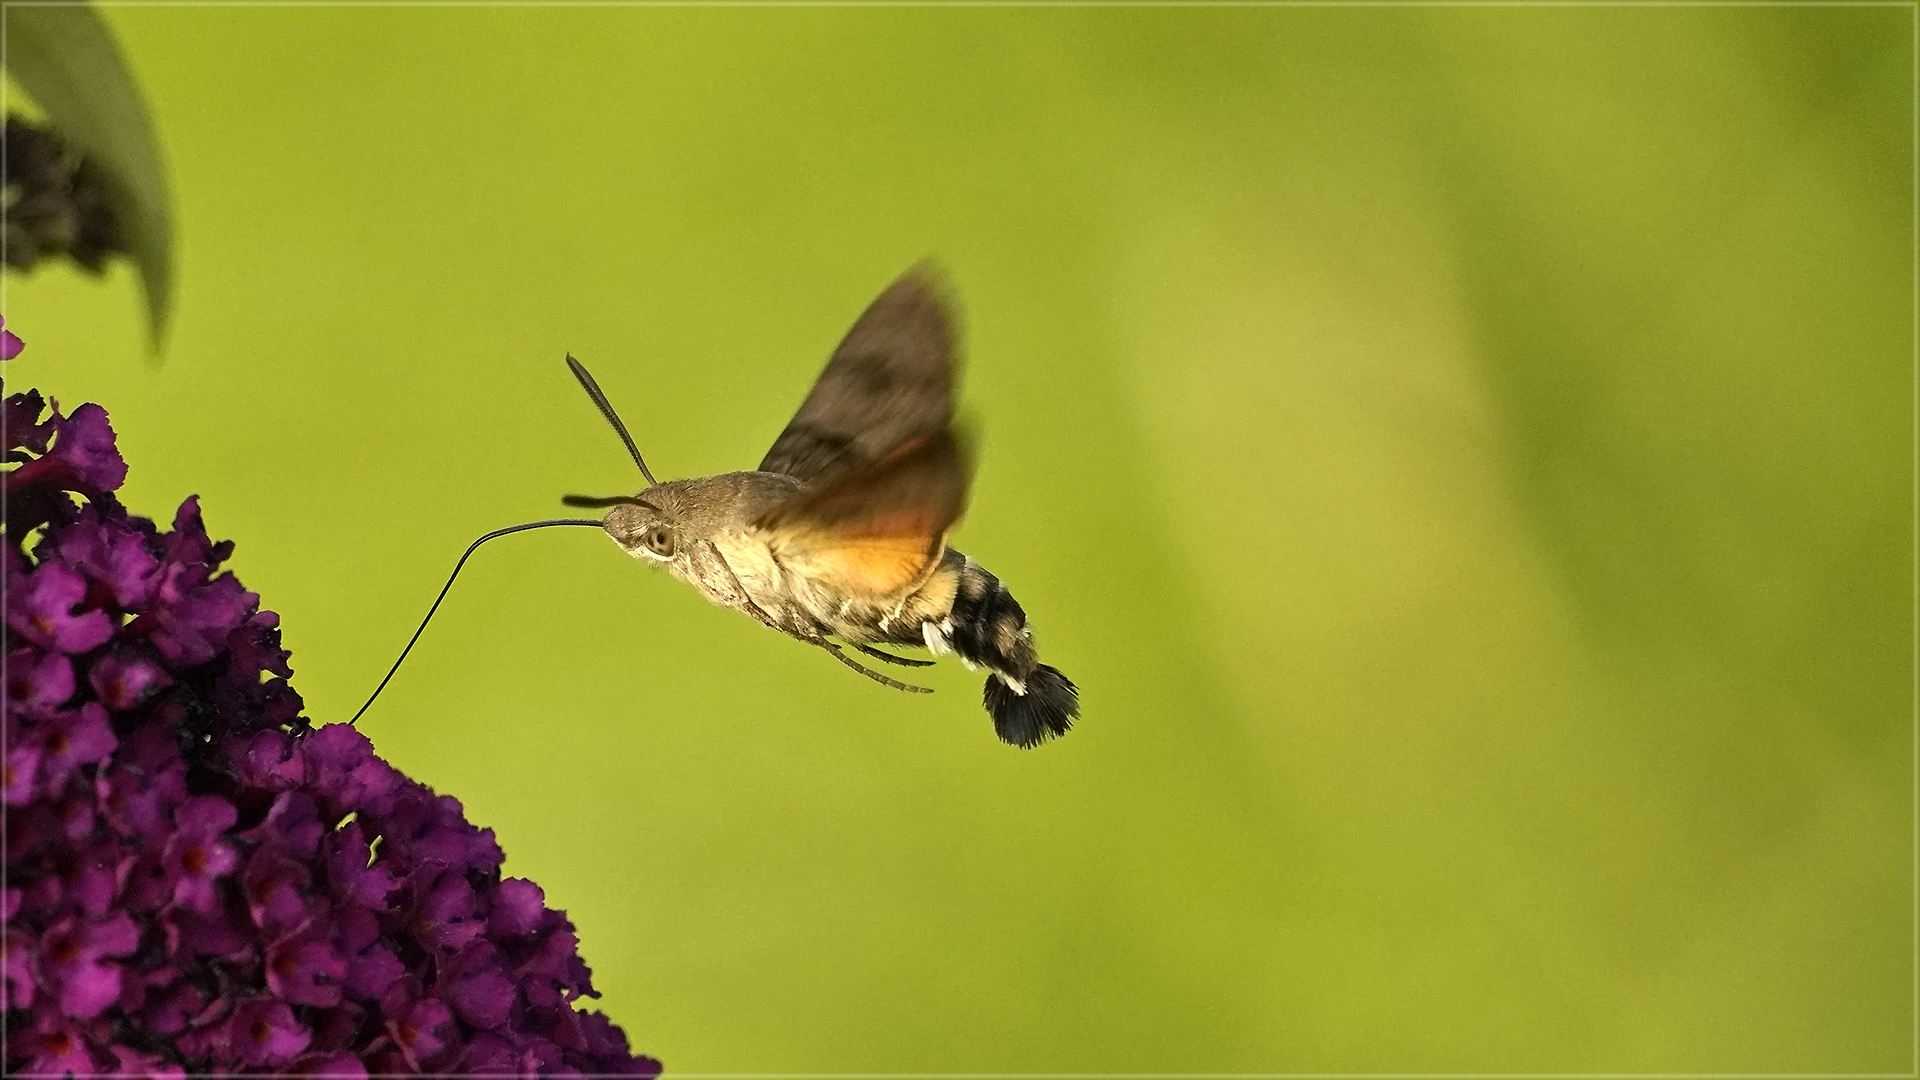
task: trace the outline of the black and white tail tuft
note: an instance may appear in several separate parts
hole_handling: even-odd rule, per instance
[[[1018,689],[997,673],[987,677],[982,699],[993,720],[996,732],[1003,741],[1021,748],[1031,748],[1066,733],[1079,713],[1077,690],[1074,683],[1053,667],[1039,663]]]

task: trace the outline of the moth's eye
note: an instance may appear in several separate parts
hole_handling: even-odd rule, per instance
[[[644,543],[655,554],[663,558],[673,556],[676,547],[674,535],[670,530],[663,528],[654,528],[645,534]]]

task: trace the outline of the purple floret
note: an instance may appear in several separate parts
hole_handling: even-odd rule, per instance
[[[124,481],[127,467],[117,448],[116,438],[104,409],[94,404],[85,404],[64,418],[55,402],[50,423],[53,430],[51,446],[44,454],[19,466],[9,478],[10,487],[32,483],[93,496],[117,490]],[[25,412],[25,401],[9,411],[8,420]],[[9,429],[9,442],[14,437]]]
[[[20,354],[24,348],[24,344],[22,340],[10,331],[0,330],[0,360],[11,360]],[[4,318],[0,318],[0,325],[4,325]]]
[[[46,410],[45,399],[36,391],[30,390],[25,393],[9,396],[0,406],[0,423],[4,423],[7,441],[23,450],[36,455],[44,454],[55,427],[51,419],[42,422],[41,416]]]
[[[82,575],[60,564],[45,564],[8,586],[7,621],[11,629],[23,639],[45,648],[71,654],[86,653],[96,648],[113,636],[115,628],[106,612],[97,609],[79,610],[88,593],[89,583]]]
[[[61,530],[57,543],[58,560],[92,580],[106,585],[112,592],[115,605],[124,610],[145,609],[154,584],[154,575],[160,564],[153,550],[158,545],[152,525],[141,519],[108,516],[97,504],[89,504],[81,510],[77,519]]]
[[[7,675],[6,692],[9,712],[27,716],[47,716],[72,696],[76,685],[71,658],[59,653],[29,646],[12,650],[6,658]]]
[[[95,661],[88,675],[88,681],[99,701],[112,711],[125,711],[135,707],[155,692],[171,684],[172,680],[158,664],[135,654],[109,654]]]
[[[578,998],[596,996],[570,923],[531,881],[501,878],[502,853],[491,832],[468,823],[458,800],[435,793],[391,767],[353,727],[307,725],[275,615],[221,567],[232,547],[209,539],[195,498],[183,502],[168,532],[126,512],[112,496],[126,475],[105,410],[86,404],[65,417],[31,392],[0,402],[11,468],[2,473],[12,543],[0,544],[5,620],[0,797],[5,803],[7,887],[0,896],[0,999],[6,1027],[5,1075],[170,1077],[248,1072],[347,1079],[406,1072],[657,1076],[659,1063],[630,1053],[624,1033],[600,1014],[576,1009]],[[30,553],[16,544],[44,526]]]
[[[138,927],[125,912],[117,912],[106,918],[91,921],[72,915],[58,921],[41,936],[35,955],[37,971],[46,990],[57,996],[59,1007],[66,1016],[81,1020],[94,1018],[119,998],[122,989],[120,964],[108,957],[122,957],[134,951],[139,941]]]

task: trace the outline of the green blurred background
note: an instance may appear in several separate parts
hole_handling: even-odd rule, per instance
[[[985,436],[973,510],[956,543],[1007,580],[1036,621],[1046,656],[1083,686],[1086,719],[1066,740],[1023,754],[994,740],[972,674],[943,665],[930,699],[893,694],[638,565],[587,529],[517,535],[484,549],[364,728],[395,764],[462,801],[577,924],[607,1011],[673,1072],[1911,1071],[1915,1058],[1913,620],[1913,11],[1909,9],[130,8],[106,12],[146,90],[173,169],[180,250],[178,311],[162,365],[149,361],[132,273],[11,276],[5,318],[30,343],[9,381],[108,406],[132,466],[124,500],[158,519],[195,491],[243,580],[281,615],[311,717],[344,720],[379,678],[466,543],[489,528],[562,513],[560,493],[631,490],[633,468],[559,362],[569,349],[592,366],[663,478],[752,467],[853,317],[898,271],[930,252],[948,263],[969,310],[968,404]]]

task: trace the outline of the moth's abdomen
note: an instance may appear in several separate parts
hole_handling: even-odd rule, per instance
[[[960,554],[950,551],[946,558],[958,560],[957,580],[950,614],[941,626],[928,623],[929,646],[936,635],[944,636],[944,644],[968,663],[990,669],[982,699],[1002,741],[1027,749],[1067,732],[1079,714],[1076,686],[1055,668],[1039,663],[1024,610],[998,578]]]

